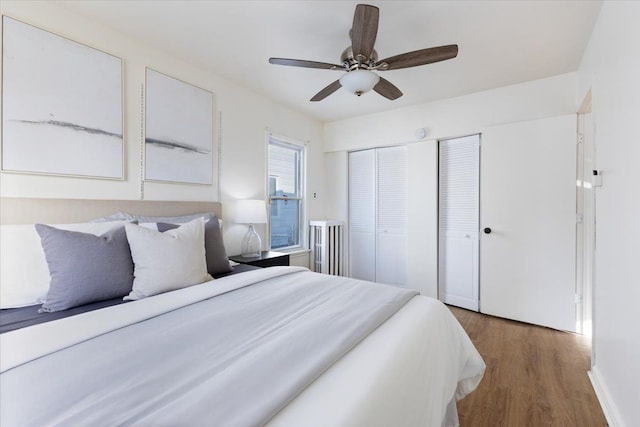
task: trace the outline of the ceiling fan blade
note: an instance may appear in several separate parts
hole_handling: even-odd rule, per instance
[[[351,34],[353,57],[363,62],[371,58],[377,34],[379,17],[379,8],[370,5],[360,4],[356,6]]]
[[[333,64],[313,61],[292,59],[284,58],[269,58],[269,63],[279,65],[291,66],[309,68],[323,69],[336,70],[340,70],[344,71],[344,67],[340,65]]]
[[[428,64],[455,58],[458,52],[458,46],[454,44],[455,45],[450,45],[428,48],[405,53],[401,54],[378,61],[377,65],[379,70],[392,70],[406,68]]]
[[[373,90],[390,100],[394,100],[402,96],[403,94],[397,87],[387,80],[381,77],[380,78],[379,82],[374,86]]]
[[[339,80],[337,80],[327,86],[320,91],[313,97],[309,100],[312,101],[318,101],[322,100],[336,91],[342,87]]]

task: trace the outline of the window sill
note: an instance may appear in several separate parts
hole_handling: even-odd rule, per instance
[[[288,254],[291,256],[296,256],[305,254],[310,253],[310,249],[298,248],[295,248],[291,249],[271,249],[269,250]]]

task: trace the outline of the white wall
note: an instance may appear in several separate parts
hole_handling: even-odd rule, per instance
[[[444,100],[338,121],[326,123],[324,130],[324,148],[326,152],[367,148],[415,141],[415,129],[427,127],[427,140],[476,134],[484,126],[557,116],[576,112],[576,72],[562,75]]]
[[[102,25],[70,12],[53,2],[29,2],[1,1],[1,10],[4,14],[123,58],[124,66],[124,107],[125,179],[120,181],[59,177],[6,173],[0,174],[0,193],[5,196],[57,198],[136,199],[141,198],[141,91],[147,66],[215,93],[217,112],[221,113],[221,143],[220,198],[215,187],[153,183],[146,183],[144,187],[145,198],[160,200],[219,200],[223,202],[225,241],[230,254],[239,253],[239,242],[247,227],[233,224],[234,200],[241,198],[264,198],[266,194],[266,131],[270,130],[282,135],[308,142],[308,191],[318,193],[319,198],[308,202],[308,216],[312,219],[321,219],[324,215],[322,201],[324,190],[324,161],[322,153],[322,126],[320,122],[281,106],[213,74],[165,54],[160,48],[148,46]],[[257,229],[264,239],[265,226]]]
[[[640,281],[638,270],[640,231],[640,128],[638,124],[640,114],[640,2],[604,2],[579,71],[579,98],[583,98],[591,87],[592,92],[596,153],[595,158],[596,168],[603,171],[603,187],[596,190],[596,228],[594,310],[594,346],[595,354],[592,378],[611,426],[640,426],[640,408],[638,397],[640,381]]]
[[[437,143],[437,139],[480,133],[489,126],[570,114],[576,111],[576,99],[577,73],[570,73],[549,78],[415,106],[333,122],[326,123],[324,132],[325,156],[325,169],[333,200],[327,203],[325,211],[328,217],[347,221],[348,215],[348,189],[346,153],[353,150],[407,143],[409,147],[409,198],[408,211],[407,284],[427,296],[437,297]],[[415,130],[423,127],[428,127],[427,139],[419,142],[415,140]]]

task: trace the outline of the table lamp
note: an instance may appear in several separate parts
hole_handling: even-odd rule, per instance
[[[266,206],[264,200],[238,200],[237,205],[236,223],[249,224],[248,230],[241,242],[241,255],[246,258],[255,257],[259,257],[261,254],[262,245],[260,237],[254,229],[254,224],[260,224],[267,223]]]

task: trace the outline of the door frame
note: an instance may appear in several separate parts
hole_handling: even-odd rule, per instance
[[[582,165],[582,174],[577,176],[577,200],[583,201],[581,206],[577,204],[576,209],[577,214],[582,214],[583,222],[577,225],[576,248],[576,294],[581,296],[581,300],[577,307],[576,325],[578,331],[590,340],[592,351],[592,367],[595,363],[595,322],[596,310],[594,302],[595,280],[596,224],[596,211],[595,207],[596,193],[592,180],[592,173],[596,168],[596,134],[594,118],[592,93],[591,88],[585,96],[578,111],[577,120],[578,137],[576,154],[578,163]]]

